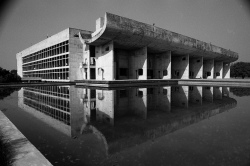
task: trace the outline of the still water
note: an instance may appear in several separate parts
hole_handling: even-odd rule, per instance
[[[31,143],[35,145],[48,160],[54,165],[151,165],[250,165],[250,88],[244,88],[196,86],[166,86],[136,87],[116,89],[98,89],[85,87],[65,86],[42,86],[38,87],[22,87],[9,95],[7,90],[1,90],[0,108],[5,114],[28,139]]]

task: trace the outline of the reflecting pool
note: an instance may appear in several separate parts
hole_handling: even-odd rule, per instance
[[[116,88],[115,89],[68,86],[41,86],[37,87],[25,87],[15,90],[9,90],[10,96],[7,92],[0,94],[0,108],[5,114],[16,126],[41,152],[53,165],[153,165],[250,165],[250,159],[250,88],[245,88],[198,86],[159,86]]]

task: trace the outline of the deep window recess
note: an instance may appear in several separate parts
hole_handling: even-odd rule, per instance
[[[220,76],[220,73],[218,72],[216,72],[216,76]]]
[[[168,75],[168,71],[167,70],[163,70],[163,76],[167,76]]]
[[[105,48],[105,51],[109,51],[109,46]]]
[[[138,90],[138,97],[143,97],[143,91]]]
[[[138,69],[138,75],[143,75],[143,69]]]
[[[128,68],[120,68],[120,76],[128,76]]]
[[[163,89],[163,95],[167,95],[167,91],[168,93],[167,89]]]
[[[207,72],[207,76],[211,76],[211,72]]]

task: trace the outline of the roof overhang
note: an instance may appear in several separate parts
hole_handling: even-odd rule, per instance
[[[85,43],[92,45],[102,45],[111,41],[115,42],[115,47],[120,48],[131,50],[138,49],[138,48],[147,47],[149,52],[156,53],[171,51],[173,55],[183,55],[188,54],[192,57],[202,57],[205,59],[214,59],[215,61],[232,62],[238,60],[238,54],[232,51],[204,42],[179,34],[160,28],[133,20],[123,17],[108,13],[105,13],[103,26],[92,34],[92,37],[89,39],[85,39]]]

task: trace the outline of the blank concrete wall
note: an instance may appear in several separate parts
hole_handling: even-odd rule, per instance
[[[218,79],[222,79],[222,77],[223,71],[222,73],[223,67],[223,62],[221,61],[219,62],[214,62],[214,78]],[[217,75],[218,74],[220,75]]]
[[[132,79],[146,80],[147,78],[147,47],[146,47],[133,51],[130,52],[129,65],[130,70],[129,73],[129,78]],[[138,72],[139,69],[143,69],[143,75],[139,75]]]
[[[70,28],[69,31],[69,67],[70,65],[69,72],[69,77],[71,81],[77,80],[81,80],[84,79],[84,73],[83,69],[80,68],[81,64],[79,63],[83,62],[84,58],[83,53],[83,45],[80,40],[78,36],[75,36],[75,34],[77,34],[82,31],[81,30],[73,29]]]
[[[113,80],[115,79],[115,75],[114,58],[114,45],[112,40],[111,42],[110,42],[106,44],[101,46],[97,46],[95,47],[96,57],[96,80]]]
[[[172,54],[171,61],[172,61],[171,64],[171,68],[172,68],[171,72],[171,76],[172,78],[181,79],[189,79],[189,55],[177,56],[173,56]],[[177,74],[178,72],[179,74],[179,75]]]
[[[210,60],[203,60],[203,78],[212,79],[214,78],[214,60],[212,59]],[[211,75],[209,76],[208,77],[207,72],[210,72]]]
[[[154,63],[154,78],[157,79],[171,79],[171,52],[169,51],[167,52],[166,52],[159,54],[155,54]]]
[[[198,57],[200,58],[190,58],[189,61],[189,68],[190,74],[189,78],[203,78],[203,57]]]
[[[230,63],[223,63],[223,78],[230,78]]]

